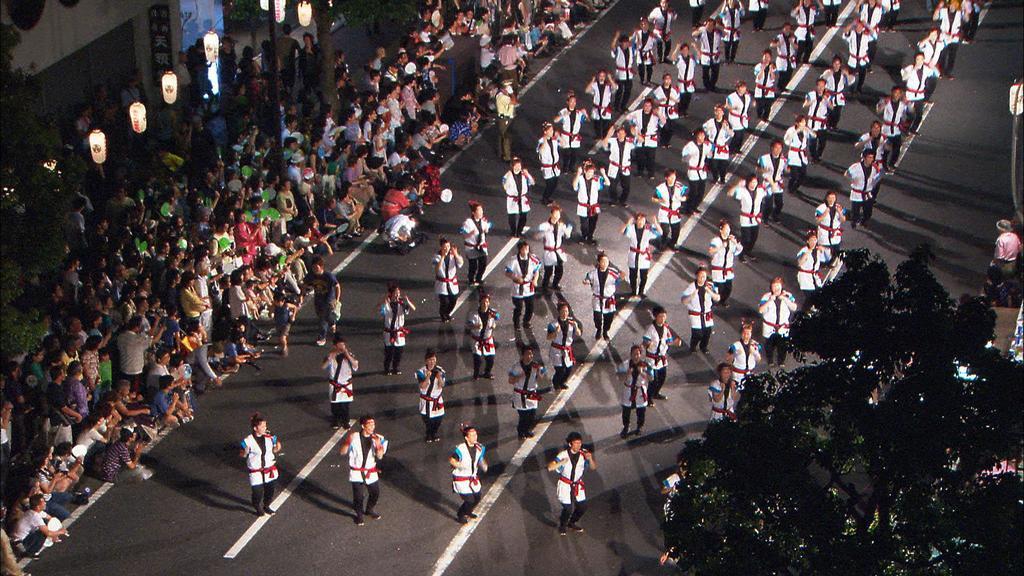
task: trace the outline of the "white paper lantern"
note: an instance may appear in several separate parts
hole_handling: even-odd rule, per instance
[[[297,12],[299,24],[304,27],[309,26],[312,18],[312,4],[307,0],[301,0],[297,5]]]
[[[286,0],[273,0],[274,4],[274,14],[275,22],[280,23],[285,20],[285,12]]]
[[[172,104],[177,100],[178,80],[176,74],[172,71],[166,71],[161,78],[161,85],[163,98],[166,104]]]
[[[260,0],[260,9],[265,11],[269,10],[269,0]]]
[[[146,131],[147,125],[146,109],[145,105],[140,102],[135,102],[129,106],[129,117],[131,122],[131,126],[133,131],[140,134]]]
[[[107,149],[106,136],[102,131],[95,129],[90,132],[88,139],[92,160],[97,164],[103,164],[106,159]]]
[[[205,54],[207,62],[211,64],[218,59],[219,49],[219,38],[215,31],[211,30],[204,35],[203,41]]]

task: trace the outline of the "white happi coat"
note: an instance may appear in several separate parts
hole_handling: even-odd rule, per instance
[[[651,244],[652,240],[660,236],[656,228],[648,223],[642,228],[635,225],[628,226],[624,232],[625,237],[629,240],[629,254],[627,258],[628,267],[632,269],[638,269],[645,270],[651,268],[653,257],[653,250]]]
[[[784,152],[777,158],[773,158],[770,153],[763,154],[758,160],[758,169],[761,179],[769,193],[776,194],[783,194],[785,184],[784,177],[788,163]]]
[[[459,292],[459,284],[457,275],[459,266],[457,259],[450,253],[442,260],[440,254],[435,255],[433,261],[435,268],[435,293],[441,295],[457,295]],[[437,268],[440,263],[440,269]]]
[[[754,66],[754,88],[753,92],[755,98],[774,98],[777,92],[778,74],[774,65],[775,64],[765,65],[760,62]]]
[[[732,367],[734,378],[737,382],[737,389],[742,390],[742,384],[744,379],[752,373],[757,363],[761,360],[762,348],[760,344],[752,339],[746,346],[739,340],[733,343],[728,350],[733,356]]]
[[[535,362],[525,367],[518,361],[509,371],[509,378],[512,385],[512,391],[511,402],[514,409],[520,411],[537,409],[542,394],[538,391],[540,377],[546,376],[546,368],[542,365]]]
[[[805,245],[797,254],[798,273],[797,274],[798,284],[801,290],[815,290],[821,287],[825,282],[825,276],[821,271],[822,265],[830,263],[831,257],[831,251],[825,246],[817,245],[813,250]]]
[[[678,223],[683,219],[680,212],[686,199],[687,191],[687,187],[677,180],[669,191],[668,183],[664,181],[657,186],[654,191],[654,195],[658,202],[659,206],[657,217],[658,223],[670,224],[674,224]]]
[[[784,72],[796,68],[797,61],[796,54],[796,40],[793,35],[787,36],[780,32],[776,37],[775,51],[776,55],[775,59],[776,69],[779,72]]]
[[[655,63],[657,46],[657,38],[650,30],[645,34],[640,28],[633,33],[631,40],[641,63],[650,65]]]
[[[806,94],[804,102],[807,113],[807,127],[816,132],[825,130],[827,126],[829,111],[831,107],[831,101],[826,93],[819,94],[815,91],[811,91]]]
[[[691,282],[687,287],[682,294],[683,298],[690,297],[687,306],[691,329],[697,329],[710,328],[714,326],[714,318],[712,310],[714,302],[712,298],[712,294],[718,294],[713,282],[708,279],[702,287],[698,287],[695,282]]]
[[[744,13],[743,9],[739,7],[733,8],[722,7],[724,8],[718,13],[721,20],[722,38],[724,42],[739,42],[741,35],[741,31],[742,17]]]
[[[364,453],[361,442],[362,430],[357,430],[350,432],[353,437],[349,444],[348,453],[349,466],[350,470],[349,477],[350,482],[355,483],[374,484],[379,478],[378,462],[372,442],[368,445],[371,449]],[[388,441],[382,436],[374,433],[371,438],[376,439],[382,444],[385,454],[388,447]]]
[[[794,126],[788,128],[784,136],[784,143],[787,150],[787,162],[790,167],[800,167],[808,165],[807,153],[808,141],[806,132],[799,130]]]
[[[474,341],[473,348],[473,354],[480,356],[495,356],[495,344],[493,334],[498,319],[500,315],[492,309],[488,309],[482,315],[478,308],[472,315],[467,323],[471,337]]]
[[[703,180],[707,180],[707,164],[713,153],[712,144],[706,139],[702,144],[694,140],[687,143],[682,150],[681,155],[683,160],[686,164],[686,176],[689,181]]]
[[[344,357],[339,363],[338,356],[334,356],[328,363],[327,370],[330,379],[329,384],[329,397],[331,403],[351,403],[354,399],[354,390],[352,384],[352,378],[354,374],[358,369],[358,362],[354,363]]]
[[[918,50],[923,53],[925,63],[933,67],[938,68],[939,58],[946,45],[947,44],[940,39],[936,39],[935,41],[931,41],[926,38],[917,43]]]
[[[593,101],[593,107],[591,113],[591,117],[596,120],[600,119],[609,120],[613,117],[612,105],[615,90],[609,82],[600,83],[596,80],[590,84],[588,90],[592,93]]]
[[[524,214],[529,212],[531,208],[530,201],[528,196],[529,188],[534,185],[535,181],[525,168],[517,175],[510,170],[502,177],[502,184],[506,197],[506,209],[508,214]]]
[[[837,107],[845,106],[846,102],[846,97],[845,93],[851,83],[851,76],[844,70],[834,71],[830,69],[823,72],[819,77],[825,80],[825,94],[830,100],[832,107]]]
[[[380,314],[383,319],[383,337],[385,346],[396,346],[400,347],[406,345],[406,337],[410,331],[405,326],[408,307],[404,301],[394,303],[387,301],[381,305]]]
[[[548,219],[538,227],[539,231],[542,235],[544,244],[544,251],[543,262],[544,266],[554,266],[560,262],[564,263],[567,259],[563,246],[564,243],[571,235],[573,227],[569,224],[560,221],[553,226]]]
[[[845,175],[849,182],[851,202],[862,202],[867,200],[867,195],[871,194],[880,181],[882,174],[880,169],[874,164],[865,167],[862,162],[856,162],[847,169]]]
[[[651,370],[658,370],[666,367],[669,353],[669,347],[677,341],[679,337],[670,327],[667,323],[663,324],[659,333],[658,326],[652,323],[645,332],[643,338],[643,343],[645,350],[646,361]]]
[[[574,366],[576,361],[572,346],[575,339],[579,333],[576,324],[566,320],[564,331],[560,322],[557,318],[547,326],[547,334],[555,334],[554,339],[550,341],[550,347],[549,358],[552,365],[556,367],[570,367]]]
[[[662,83],[652,92],[652,96],[657,103],[661,115],[669,119],[678,119],[678,104],[680,92],[674,84],[670,86],[666,89]]]
[[[658,145],[658,133],[664,123],[664,121],[657,109],[652,109],[652,113],[646,114],[642,108],[630,112],[627,116],[627,121],[636,127],[635,142],[636,146],[651,148],[656,148]]]
[[[670,7],[666,12],[660,5],[655,7],[648,13],[648,20],[656,37],[662,40],[671,37],[672,24],[676,17],[676,13]]]
[[[880,4],[877,6],[873,7],[866,3],[860,6],[859,17],[861,21],[865,26],[872,41],[878,40],[879,26],[886,9]]]
[[[724,117],[720,123],[713,117],[704,122],[703,127],[708,141],[712,143],[714,149],[712,158],[720,160],[728,160],[730,156],[729,143],[733,135],[733,131],[730,126],[728,119]]]
[[[717,249],[710,257],[710,277],[713,282],[720,283],[735,279],[734,267],[735,259],[743,250],[743,246],[739,241],[728,238],[722,239],[720,235],[717,235],[710,240],[710,248]]]
[[[583,450],[579,453],[575,463],[570,460],[569,450],[563,450],[556,455],[556,460],[567,460],[555,470],[559,475],[556,491],[557,499],[561,504],[566,505],[576,502],[582,502],[586,500],[585,485],[582,478],[588,465],[585,456],[587,452]]]
[[[813,40],[815,36],[814,24],[817,13],[816,9],[813,5],[809,7],[799,4],[791,13],[795,20],[794,36],[798,41]]]
[[[534,296],[537,282],[542,270],[542,265],[540,259],[531,253],[524,261],[520,259],[518,253],[508,261],[505,271],[519,277],[522,283],[513,283],[512,294],[512,298],[522,298]],[[523,265],[525,261],[525,270]]]
[[[782,301],[776,301],[770,290],[760,298],[759,308],[767,303],[767,308],[761,313],[762,321],[762,336],[766,339],[777,333],[784,337],[789,335],[791,317],[796,308],[796,300],[792,293],[783,290],[780,295]]]
[[[890,97],[887,97],[878,104],[882,121],[882,134],[887,137],[900,136],[907,121],[907,107],[905,101],[899,101],[894,103]]]
[[[577,149],[581,147],[582,143],[582,134],[581,136],[582,125],[587,121],[587,114],[585,110],[578,108],[571,111],[567,108],[560,109],[560,111],[556,120],[560,148],[568,148]]]
[[[465,495],[479,493],[481,489],[479,478],[479,470],[480,464],[483,460],[486,449],[482,444],[477,443],[470,447],[466,441],[457,446],[453,452],[452,457],[458,461],[458,465],[452,469],[453,490],[456,494]]]
[[[617,46],[611,50],[611,57],[614,58],[616,71],[615,73],[617,81],[631,80],[634,76],[637,62],[637,56],[635,50],[632,45],[627,49],[623,50],[621,46]]]
[[[478,222],[470,218],[466,218],[459,232],[463,235],[463,240],[466,257],[473,258],[488,255],[488,247],[487,236],[492,226],[490,222],[486,217],[482,217]]]
[[[731,379],[729,384],[723,385],[717,380],[709,386],[708,393],[709,400],[711,404],[711,410],[710,421],[717,421],[726,419],[735,420],[735,411],[736,401],[735,397],[731,395],[731,388],[733,380]],[[720,402],[716,403],[713,396],[720,393],[724,394]]]
[[[691,56],[685,58],[682,54],[678,54],[675,63],[677,73],[678,87],[681,93],[693,93],[696,91],[695,82],[695,75],[698,64],[697,60]]]
[[[761,224],[763,216],[763,203],[767,196],[767,192],[764,185],[759,182],[753,192],[748,189],[745,182],[742,182],[731,190],[730,196],[740,202],[740,227],[755,227]]]
[[[585,282],[591,286],[592,290],[592,310],[596,312],[605,313],[615,312],[617,308],[615,294],[617,286],[620,280],[620,273],[614,268],[609,265],[604,284],[600,282],[599,272],[597,268],[593,268],[586,274]]]
[[[950,9],[948,6],[947,9],[939,11],[938,18],[941,40],[946,44],[952,44],[959,43],[961,39],[963,16],[961,10]]]
[[[928,79],[939,75],[937,69],[925,63],[920,67],[916,67],[912,64],[905,67],[901,70],[901,76],[904,81],[907,100],[913,102],[924,100],[926,92],[926,86]]]
[[[870,64],[869,45],[871,41],[871,36],[867,33],[862,33],[852,29],[844,33],[844,38],[847,42],[849,47],[848,66],[851,68],[866,67]]]
[[[276,466],[276,459],[273,449],[277,442],[277,437],[268,434],[257,436],[251,433],[241,441],[241,447],[245,452],[245,456],[250,486],[258,486],[275,481],[278,477],[278,470]]]
[[[437,377],[432,377],[432,371],[428,371],[425,366],[416,371],[415,376],[419,386],[419,397],[418,410],[420,415],[432,418],[443,416],[445,412],[443,396],[443,391],[446,384],[446,372],[439,366],[434,366],[441,371]]]
[[[600,213],[600,192],[605,186],[604,178],[596,173],[593,179],[588,180],[581,174],[574,182],[574,188],[577,198],[577,206],[576,215],[580,217],[591,217]]]
[[[539,138],[536,150],[544,179],[557,178],[561,173],[559,147],[557,138],[548,139]]]
[[[741,96],[737,91],[729,94],[726,100],[726,105],[730,127],[734,132],[745,130],[749,127],[749,112],[753,100],[749,92]]]
[[[607,172],[609,178],[617,178],[620,174],[628,177],[631,173],[632,157],[634,146],[632,139],[628,137],[621,142],[617,138],[609,139],[609,165]]]
[[[706,28],[702,30],[699,35],[699,63],[703,66],[708,66],[720,63],[721,59],[721,50],[723,38],[722,32],[717,27],[713,32],[709,32]]]
[[[824,218],[817,222],[817,226],[818,242],[823,245],[831,247],[840,244],[842,240],[842,213],[837,202],[830,208],[824,203],[818,205],[815,211],[816,220],[824,215]]]
[[[617,367],[616,371],[622,379],[621,406],[628,408],[646,408],[648,404],[648,388],[651,375],[648,365],[641,360],[634,366],[630,360],[626,359]]]

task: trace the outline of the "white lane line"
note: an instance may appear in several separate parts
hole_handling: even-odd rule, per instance
[[[894,166],[895,168],[899,168],[906,156],[912,143],[916,137],[917,133],[911,133],[904,142],[901,150],[899,151],[900,155]],[[927,102],[924,106],[921,119],[918,125],[918,134],[923,126],[925,120],[933,107],[934,103],[932,102]]]
[[[271,504],[271,509],[279,511],[282,505],[288,500],[295,490],[322,461],[326,457],[347,431],[342,428],[335,432],[313,457],[292,480],[285,489],[277,496]],[[249,542],[269,520],[271,516],[264,515],[258,518],[223,556],[228,559],[234,559]]]
[[[482,277],[485,279],[496,269],[504,264],[504,259],[512,249],[522,239],[513,237],[506,242],[498,253],[492,258],[490,258],[487,266]],[[468,287],[460,292],[455,305],[452,311],[453,315],[469,297],[474,292],[480,289],[473,290],[474,287]]]
[[[599,340],[591,349],[567,382],[568,388],[557,395],[535,426],[535,435],[524,440],[500,475],[484,496],[476,509],[478,519],[461,527],[437,561],[431,572],[431,576],[442,576],[473,533],[506,489],[514,476],[539,443],[553,422],[555,417],[560,413],[608,347],[610,340]],[[637,301],[631,300],[621,312],[617,314],[609,331],[612,340],[631,318],[636,309]],[[648,286],[652,286],[665,269],[675,253],[671,251],[663,251],[649,272]],[[745,160],[761,137],[750,133],[745,140],[740,155],[732,160],[730,168],[740,165]],[[824,51],[839,27],[828,30],[811,55],[811,60],[815,59]],[[703,213],[717,198],[725,186],[715,184],[703,200],[700,207]],[[699,216],[690,216],[679,234],[681,246],[695,228],[699,220]],[[785,99],[777,99],[773,105],[768,119],[759,123],[757,129],[762,132],[781,110]],[[810,65],[803,65],[786,86],[791,90],[797,86],[810,69]],[[854,3],[850,2],[838,18],[843,25],[854,7]]]

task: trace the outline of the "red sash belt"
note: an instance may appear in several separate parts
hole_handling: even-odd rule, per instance
[[[346,381],[348,382],[342,383],[332,382],[333,391],[333,395],[332,400],[338,398],[339,394],[343,393],[350,398],[354,398],[354,394],[351,385],[351,381]]]
[[[707,312],[703,314],[705,322],[712,321],[713,319],[713,312]],[[698,311],[694,311],[690,310],[688,315],[692,316],[701,317],[702,313]]]
[[[571,489],[572,496],[577,497],[580,490],[585,488],[584,481],[580,480],[574,482],[563,476],[560,476],[559,481],[569,485]]]

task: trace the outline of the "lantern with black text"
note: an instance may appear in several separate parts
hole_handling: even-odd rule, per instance
[[[298,21],[301,26],[309,26],[312,18],[312,4],[307,0],[301,0],[297,5],[297,9]]]
[[[102,164],[105,162],[107,153],[106,138],[105,134],[97,129],[91,131],[88,137],[89,146],[92,160],[97,164]]]
[[[178,80],[176,74],[172,71],[166,71],[161,78],[161,90],[164,101],[168,104],[172,104],[177,100]]]
[[[207,63],[211,64],[217,60],[219,53],[219,38],[215,31],[211,30],[204,35],[203,40],[204,50],[207,62]]]
[[[132,130],[136,133],[144,133],[147,127],[146,106],[140,102],[135,102],[129,106],[129,116],[131,123]]]

